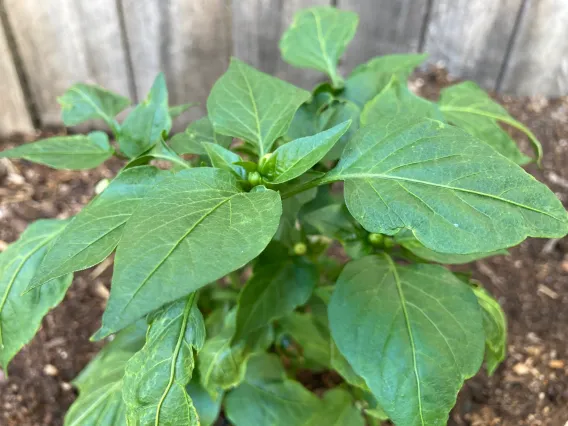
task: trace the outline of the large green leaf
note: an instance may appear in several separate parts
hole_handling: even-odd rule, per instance
[[[260,157],[268,152],[277,138],[285,134],[296,111],[300,105],[310,98],[309,92],[261,72],[233,57],[228,70],[215,84],[207,101],[207,108],[210,119],[216,132],[226,135],[237,137],[252,143],[256,146]]]
[[[393,76],[385,88],[370,101],[366,104],[361,114],[361,126],[374,123],[378,120],[400,116],[411,116],[435,119],[441,121],[445,121],[443,116],[436,104],[420,97],[410,91],[405,80],[401,81],[398,77]]]
[[[80,83],[77,83],[70,87],[62,96],[56,99],[61,106],[62,110],[62,118],[65,125],[70,126],[76,125],[91,119],[103,119],[114,132],[117,132],[119,127],[114,117],[130,105],[130,100],[127,98],[98,86]]]
[[[533,133],[521,123],[512,118],[502,106],[490,98],[487,93],[480,88],[473,82],[468,81],[442,89],[440,100],[440,109],[449,122],[465,130],[474,136],[490,145],[500,153],[518,164],[526,164],[530,159],[521,152],[511,137],[499,126],[498,121],[507,124],[525,133],[533,144],[539,162],[542,156],[542,148],[539,141]]]
[[[328,152],[348,129],[351,123],[350,119],[328,130],[318,133],[314,135],[294,140],[279,147],[274,152],[260,171],[262,175],[267,177],[271,183],[276,184],[284,183],[297,177],[303,174],[320,161]]]
[[[41,264],[29,286],[29,290],[53,279],[72,272],[88,268],[101,262],[115,249],[121,237],[126,223],[148,190],[158,181],[169,173],[150,166],[141,166],[122,171],[110,184],[106,189],[82,210],[60,234],[53,245],[42,260]]]
[[[335,88],[343,87],[343,80],[337,69],[338,62],[347,46],[354,36],[358,25],[358,15],[354,12],[338,10],[332,7],[314,7],[302,10],[295,15],[292,23],[288,30],[284,33],[280,42],[280,48],[283,59],[292,65],[303,68],[312,68],[328,74]]]
[[[401,81],[406,81],[414,69],[424,62],[427,56],[426,54],[396,54],[377,57],[355,68],[346,81],[344,90],[341,95],[362,108],[372,99],[385,88],[394,75]]]
[[[173,136],[169,143],[176,153],[181,154],[189,154],[206,155],[207,153],[202,145],[203,142],[207,142],[217,144],[227,149],[231,145],[233,138],[230,136],[226,136],[215,132],[211,123],[208,117],[204,117],[190,124],[185,131],[177,134]]]
[[[127,424],[125,412],[126,408],[122,398],[123,376],[126,363],[144,344],[146,325],[144,321],[140,321],[116,335],[113,341],[107,344],[87,366],[72,383],[79,388],[79,396],[71,406],[65,417],[65,426],[123,426]]]
[[[369,256],[347,264],[340,276],[329,304],[329,316],[331,332],[338,347],[357,373],[363,377],[380,404],[395,424],[428,426],[446,424],[448,413],[455,403],[457,393],[465,380],[477,372],[483,360],[484,338],[481,312],[475,296],[469,286],[441,266],[424,264],[408,266],[399,266],[385,253],[375,256]]]
[[[200,382],[204,389],[214,398],[218,398],[221,393],[238,385],[244,378],[248,359],[256,353],[264,351],[271,345],[274,339],[274,332],[272,326],[266,326],[250,333],[239,341],[234,341],[234,336],[236,329],[236,310],[232,309],[225,317],[220,332],[207,340],[198,358],[198,363]]]
[[[283,318],[279,322],[280,326],[285,333],[290,335],[302,348],[303,357],[310,362],[314,362],[320,367],[329,367],[331,359],[329,330],[321,325],[315,313],[305,313],[295,312]]]
[[[240,293],[237,308],[236,330],[234,339],[239,340],[251,332],[263,327],[272,321],[289,314],[298,306],[307,302],[318,280],[318,274],[315,265],[297,257],[289,257],[286,252],[281,254],[283,255],[269,259],[261,257],[253,275]]]
[[[266,246],[276,231],[281,213],[281,201],[277,192],[258,187],[250,193],[243,192],[232,174],[224,170],[209,168],[197,168],[184,170],[164,180],[148,193],[128,222],[118,246],[110,297],[97,338],[101,338],[127,325],[143,315],[165,304],[188,294],[242,266],[257,256]]]
[[[322,407],[321,401],[298,382],[286,378],[284,369],[276,355],[270,354],[260,354],[251,358],[248,363],[246,375],[244,382],[228,394],[225,401],[225,412],[230,422],[236,426],[262,425],[283,426],[305,426],[315,411],[319,411]]]
[[[323,395],[323,399],[321,409],[315,412],[306,426],[364,426],[366,423],[360,411],[355,406],[353,398],[347,390],[339,388],[335,388],[328,391]]]
[[[45,139],[35,142],[26,144],[7,150],[0,152],[0,158],[22,158],[34,162],[43,164],[58,169],[86,169],[96,167],[101,164],[113,155],[114,151],[109,143],[108,136],[101,131],[92,132],[87,135],[59,136]]]
[[[189,384],[186,388],[187,392],[193,403],[197,411],[199,419],[200,426],[212,426],[216,421],[219,416],[221,408],[222,398],[223,394],[214,399],[201,385],[195,375],[194,376]]]
[[[197,412],[185,389],[192,377],[194,366],[194,351],[199,352],[205,342],[205,325],[201,314],[197,307],[196,292],[187,297],[167,305],[152,315],[144,347],[127,362],[123,382],[123,399],[126,405],[128,423],[134,425],[147,426],[170,425],[199,425]]]
[[[164,74],[160,73],[156,77],[148,95],[145,100],[136,106],[130,113],[122,124],[118,140],[120,150],[129,157],[135,157],[143,153],[160,140],[164,133],[168,134],[172,125],[172,120],[169,113],[168,100],[168,93]]]
[[[505,359],[507,347],[507,323],[505,314],[497,301],[485,290],[479,286],[474,286],[473,290],[477,297],[482,310],[483,318],[483,325],[485,333],[486,344],[485,357],[486,364],[489,375],[493,374],[501,362]]]
[[[517,244],[527,237],[563,237],[568,231],[568,215],[560,202],[548,188],[484,143],[474,138],[461,129],[428,119],[416,122],[412,117],[381,121],[362,128],[350,142],[336,168],[332,170],[324,181],[345,180],[345,199],[350,212],[368,231],[392,235],[405,228],[412,231],[417,240],[432,250],[443,253],[465,254],[494,251]]]
[[[39,220],[28,227],[16,242],[8,246],[6,250],[0,254],[0,365],[5,372],[10,361],[19,350],[32,339],[39,328],[43,318],[49,311],[60,303],[72,281],[72,275],[67,275],[56,280],[53,285],[23,294],[36,271],[49,246],[66,225],[68,221],[48,220]]]

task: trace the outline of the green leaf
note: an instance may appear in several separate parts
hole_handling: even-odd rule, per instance
[[[472,262],[476,260],[498,255],[504,255],[508,254],[507,250],[498,250],[493,252],[481,253],[475,253],[462,255],[458,254],[439,253],[427,248],[413,237],[412,232],[408,231],[402,231],[395,235],[395,242],[399,244],[416,256],[425,260],[442,264],[463,264]]]
[[[169,173],[150,166],[142,166],[123,171],[112,181],[106,189],[82,210],[57,237],[56,241],[44,257],[27,290],[40,286],[53,279],[69,273],[88,268],[101,262],[114,250],[122,236],[125,224],[149,189]]]
[[[207,101],[208,114],[216,132],[226,135],[237,137],[254,144],[258,149],[259,157],[269,152],[275,140],[286,133],[294,114],[301,104],[310,98],[309,92],[261,72],[235,58],[231,58],[231,62],[228,70],[215,84]]]
[[[309,298],[318,280],[318,272],[314,265],[299,257],[289,257],[286,252],[280,256],[269,259],[261,257],[253,275],[240,293],[238,301],[237,310],[236,330],[234,340],[239,340],[249,333],[265,326],[274,320],[285,316],[294,311],[296,307],[305,304]]]
[[[111,157],[115,153],[109,142],[108,137],[104,132],[95,131],[87,135],[61,136],[44,139],[39,141],[18,146],[14,148],[0,152],[0,158],[22,158],[34,162],[46,165],[56,169],[86,169],[96,167]]]
[[[49,311],[60,303],[72,281],[72,274],[57,279],[51,286],[23,294],[42,260],[49,246],[66,225],[68,221],[50,220],[40,220],[29,225],[20,238],[0,254],[0,365],[6,373],[9,362],[20,349],[31,340],[40,327],[43,318]]]
[[[303,174],[319,162],[349,128],[351,120],[342,123],[328,130],[318,133],[314,135],[294,140],[279,147],[272,155],[260,171],[262,175],[267,177],[271,183],[276,184],[284,183],[297,177]]]
[[[321,410],[322,404],[318,398],[297,382],[286,378],[284,370],[278,358],[272,354],[260,354],[249,359],[245,381],[227,395],[225,403],[225,412],[230,422],[236,426],[262,425],[285,426],[305,426],[315,411]]]
[[[397,54],[381,56],[371,59],[370,61],[355,68],[345,83],[345,87],[342,96],[362,108],[373,98],[385,88],[393,76],[397,76],[400,81],[406,81],[414,69],[424,62],[428,55],[426,54]]]
[[[126,405],[128,423],[134,425],[199,425],[197,412],[185,389],[192,377],[194,366],[194,351],[199,352],[203,346],[205,339],[205,324],[196,302],[196,292],[187,297],[167,305],[152,315],[144,347],[127,362],[123,382],[123,399]]]
[[[362,128],[348,145],[338,165],[322,182],[345,180],[345,199],[350,212],[364,228],[371,232],[393,235],[405,228],[411,230],[418,241],[430,249],[442,253],[465,254],[494,251],[517,244],[529,236],[540,237],[563,237],[568,231],[568,215],[560,202],[548,188],[491,148],[458,128],[428,119],[416,123],[412,117],[387,120]]]
[[[197,168],[184,170],[164,180],[148,193],[128,222],[117,250],[114,273],[109,301],[103,317],[103,325],[95,337],[99,339],[129,324],[146,313],[192,292],[242,266],[257,256],[266,246],[276,231],[281,213],[281,204],[278,192],[268,190],[246,193],[242,191],[233,175],[225,170],[209,168]],[[183,277],[181,286],[179,277]]]
[[[314,413],[307,426],[319,426],[323,425],[330,426],[365,426],[365,420],[359,410],[355,407],[353,398],[347,390],[339,388],[335,388],[328,391],[323,395],[322,408],[318,411]]]
[[[240,156],[225,148],[217,144],[206,142],[202,142],[202,145],[205,149],[210,159],[212,166],[221,169],[227,170],[235,174],[239,179],[246,179],[247,171],[241,166],[234,163],[242,161]]]
[[[330,107],[336,100],[333,94],[329,92],[314,93],[312,98],[307,102],[303,103],[298,109],[294,115],[293,119],[287,132],[287,138],[292,140],[314,135],[324,130],[329,120],[331,111]]]
[[[295,14],[292,24],[282,37],[279,46],[284,60],[294,66],[302,68],[311,68],[328,74],[331,79],[334,88],[342,88],[344,82],[337,69],[337,65],[347,46],[354,36],[359,22],[358,15],[354,12],[338,10],[332,7],[314,7],[302,10]]]
[[[145,100],[136,106],[130,113],[122,124],[121,130],[118,139],[120,150],[130,158],[137,157],[158,142],[164,133],[168,134],[172,125],[172,120],[169,113],[168,100],[168,94],[164,74],[160,72],[157,76]]]
[[[208,117],[204,117],[190,124],[184,132],[174,135],[170,141],[170,145],[175,152],[179,154],[189,154],[206,155],[207,153],[202,144],[203,142],[207,142],[217,144],[227,149],[231,145],[233,138],[229,136],[225,136],[215,132],[211,123]]]
[[[518,148],[514,141],[497,123],[501,122],[507,124],[525,133],[532,143],[537,156],[537,161],[540,162],[542,155],[542,146],[534,134],[521,123],[511,117],[503,107],[489,97],[487,93],[480,88],[473,82],[468,81],[442,89],[440,100],[440,109],[449,122],[465,130],[474,136],[490,145],[500,153],[518,164],[526,164],[528,159]]]
[[[56,99],[61,106],[63,123],[67,126],[73,126],[92,119],[103,119],[114,132],[118,132],[119,127],[114,117],[127,108],[130,104],[130,100],[127,98],[95,85],[90,85],[81,83],[77,83],[70,87],[62,96]]]
[[[423,264],[408,266],[397,265],[386,253],[376,256],[369,256],[347,264],[339,278],[329,305],[329,317],[332,336],[341,352],[347,359],[357,374],[362,376],[382,407],[395,424],[428,426],[445,424],[450,410],[455,403],[456,395],[464,380],[474,375],[482,364],[484,339],[481,313],[474,294],[467,285],[441,266]]]
[[[200,104],[193,102],[195,103],[188,103],[175,106],[171,107],[169,107],[168,111],[171,118],[173,120],[191,108],[195,106],[198,106]]]
[[[232,309],[225,317],[221,331],[216,335],[207,340],[198,358],[198,364],[201,384],[213,398],[217,398],[220,393],[236,386],[244,379],[246,365],[248,360],[253,354],[264,351],[271,345],[274,339],[274,332],[272,327],[266,326],[250,333],[242,339],[234,342],[233,338],[236,330],[236,310]]]
[[[320,366],[330,367],[331,354],[330,351],[330,340],[329,331],[320,325],[315,314],[295,312],[282,319],[278,322],[283,331],[291,336],[302,348],[304,357],[309,361],[315,362]]]
[[[107,344],[87,366],[72,383],[79,388],[79,396],[71,406],[65,417],[64,426],[122,426],[126,425],[125,405],[122,398],[123,376],[126,363],[144,344],[146,325],[144,321],[139,322],[117,334],[113,341]]]
[[[157,143],[139,156],[129,162],[125,167],[125,169],[143,165],[147,165],[151,161],[155,159],[169,161],[172,165],[172,171],[177,171],[189,168],[191,167],[185,160],[178,156],[176,152],[166,144],[162,138],[160,138]]]
[[[337,372],[345,381],[351,385],[359,388],[364,390],[368,390],[368,387],[363,378],[356,373],[351,365],[347,360],[341,353],[334,342],[331,340],[330,356],[331,354],[331,368]]]
[[[507,323],[505,314],[497,301],[485,290],[479,286],[473,286],[473,290],[478,299],[478,303],[482,309],[483,321],[483,325],[485,333],[485,361],[489,376],[493,374],[501,362],[505,359],[507,347]]]
[[[443,116],[436,104],[420,97],[410,91],[405,80],[401,81],[394,75],[387,86],[369,102],[365,106],[361,115],[361,126],[374,123],[378,120],[400,116],[411,116],[423,118],[430,118],[441,121],[445,121]]]
[[[199,418],[200,426],[212,426],[216,421],[218,419],[221,408],[222,394],[215,399],[211,397],[207,391],[201,386],[198,379],[194,376],[186,388],[187,392],[195,407]]]

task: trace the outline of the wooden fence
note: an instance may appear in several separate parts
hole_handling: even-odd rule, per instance
[[[568,0],[0,0],[0,133],[27,132],[39,127],[61,125],[59,107],[54,99],[75,81],[96,83],[137,100],[143,98],[157,72],[165,71],[170,89],[171,104],[193,101],[204,102],[213,83],[226,69],[230,55],[234,55],[265,71],[307,88],[319,78],[318,74],[291,68],[279,58],[278,39],[298,9],[316,5],[333,5],[358,12],[361,16],[358,32],[341,65],[347,73],[354,65],[377,55],[398,52],[428,51],[431,63],[443,63],[454,76],[475,80],[485,87],[513,94],[540,94],[548,96],[560,96],[568,94]],[[192,112],[194,118],[204,113],[204,106]]]

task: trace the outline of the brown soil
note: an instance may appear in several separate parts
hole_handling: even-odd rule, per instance
[[[512,250],[510,255],[477,262],[474,266],[474,274],[503,305],[509,320],[509,350],[507,360],[490,379],[483,371],[466,383],[450,421],[451,425],[539,425],[564,426],[568,420],[568,237],[558,241],[531,240]],[[0,370],[0,426],[60,425],[65,412],[76,396],[69,383],[101,347],[87,339],[99,327],[111,272],[109,267],[77,273],[74,283],[62,304],[46,316],[39,334],[10,364],[8,378]],[[28,223],[39,218],[67,217],[76,213],[93,196],[95,184],[101,179],[112,177],[120,167],[120,162],[113,160],[94,170],[83,172],[56,171],[24,161],[9,162],[3,159],[0,163],[0,251],[9,243],[15,240]],[[501,101],[512,114],[532,129],[543,143],[545,155],[542,169],[532,166],[528,169],[540,180],[550,186],[564,203],[568,205],[568,99],[549,101],[539,98],[516,99],[501,97]],[[449,82],[444,72],[434,71],[414,79],[413,87],[428,97],[436,97],[439,89]],[[528,142],[524,136],[514,133],[524,150],[530,152]],[[23,140],[10,140],[0,144],[0,151]]]

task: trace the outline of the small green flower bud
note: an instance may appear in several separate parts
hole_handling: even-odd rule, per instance
[[[295,244],[293,249],[294,253],[295,254],[299,256],[304,255],[305,255],[307,251],[307,247],[306,244],[300,242]]]
[[[394,247],[395,243],[394,244],[394,239],[390,237],[385,237],[383,243],[383,245],[385,249],[390,249]]]
[[[376,233],[372,233],[368,235],[368,240],[372,246],[380,246],[382,245],[384,240],[384,236],[381,234]]]
[[[258,163],[258,169],[261,173],[265,170],[263,170],[267,163],[270,158],[271,158],[272,154],[273,153],[268,153],[264,155],[261,157]]]
[[[253,187],[261,184],[262,182],[262,177],[259,173],[255,171],[248,174],[248,181]]]

